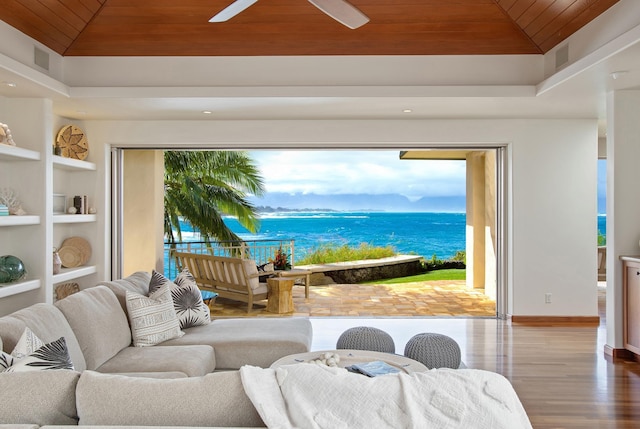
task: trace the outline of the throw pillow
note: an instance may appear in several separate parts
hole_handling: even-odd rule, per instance
[[[175,287],[170,285],[176,311],[180,320],[181,327],[184,328],[209,324],[211,321],[210,309],[203,301],[201,292],[197,285],[196,280],[186,267],[180,273],[174,280]]]
[[[152,274],[149,286],[149,291],[152,292],[165,285],[169,287],[170,289],[175,311],[178,317],[181,329],[196,326],[205,325],[210,323],[210,310],[203,301],[201,293],[194,278],[187,269],[183,269],[173,283],[162,274],[154,270]]]
[[[258,268],[254,260],[245,259],[243,262],[246,274],[250,277],[248,279],[251,289],[254,290],[260,286],[259,281],[259,275]]]
[[[62,369],[74,370],[64,337],[60,337],[58,340],[43,345],[27,355],[23,355],[19,352],[15,353],[24,356],[21,358],[16,357],[0,351],[0,369],[4,372],[21,372],[45,370]]]
[[[44,343],[32,332],[30,328],[26,327],[11,354],[14,357],[20,359],[24,358],[26,356],[31,354],[44,345]]]
[[[151,346],[175,338],[181,337],[185,333],[180,330],[179,322],[174,308],[169,285],[165,285],[152,292],[148,297],[134,292],[126,291],[126,304],[131,327],[134,347]]]

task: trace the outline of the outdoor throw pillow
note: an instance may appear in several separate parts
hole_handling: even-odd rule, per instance
[[[148,297],[134,292],[126,291],[126,304],[131,327],[134,347],[152,346],[165,341],[185,335],[180,329],[179,321],[174,308],[170,289],[167,284],[150,293]]]
[[[185,268],[176,278],[173,283],[162,274],[153,270],[149,286],[149,291],[152,292],[164,285],[168,285],[170,289],[175,311],[179,320],[181,329],[208,324],[211,320],[209,307],[203,302],[202,295],[192,274]]]
[[[74,369],[66,344],[64,337],[45,345],[29,328],[26,327],[18,343],[10,355],[0,350],[0,372],[20,372],[35,371],[57,369]]]

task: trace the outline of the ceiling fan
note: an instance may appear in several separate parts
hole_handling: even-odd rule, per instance
[[[358,28],[368,22],[369,18],[351,4],[344,0],[307,0],[312,4],[329,16],[346,26],[352,29]],[[258,1],[259,0],[236,0],[209,20],[209,22],[223,22],[228,20],[237,15]]]

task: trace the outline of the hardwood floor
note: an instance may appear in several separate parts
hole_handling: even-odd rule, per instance
[[[452,337],[460,344],[463,360],[468,367],[499,372],[511,381],[536,429],[555,428],[640,428],[640,363],[605,357],[603,350],[605,342],[604,294],[600,292],[601,326],[529,326],[488,318],[311,318],[314,329],[313,350],[335,349],[337,338],[347,328],[355,326],[373,326],[385,330],[395,339],[396,353],[403,354],[405,344],[413,335],[423,332],[438,332]]]

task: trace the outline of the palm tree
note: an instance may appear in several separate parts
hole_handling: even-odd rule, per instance
[[[200,231],[203,241],[208,242],[214,239],[220,241],[242,241],[239,237],[228,228],[223,221],[223,215],[235,216],[243,227],[253,233],[257,230],[259,223],[256,209],[246,198],[249,194],[260,196],[264,194],[263,180],[248,153],[243,151],[165,151],[164,156],[165,165],[164,232],[168,242],[182,241],[182,233],[179,221],[179,215],[187,220],[192,226]]]

